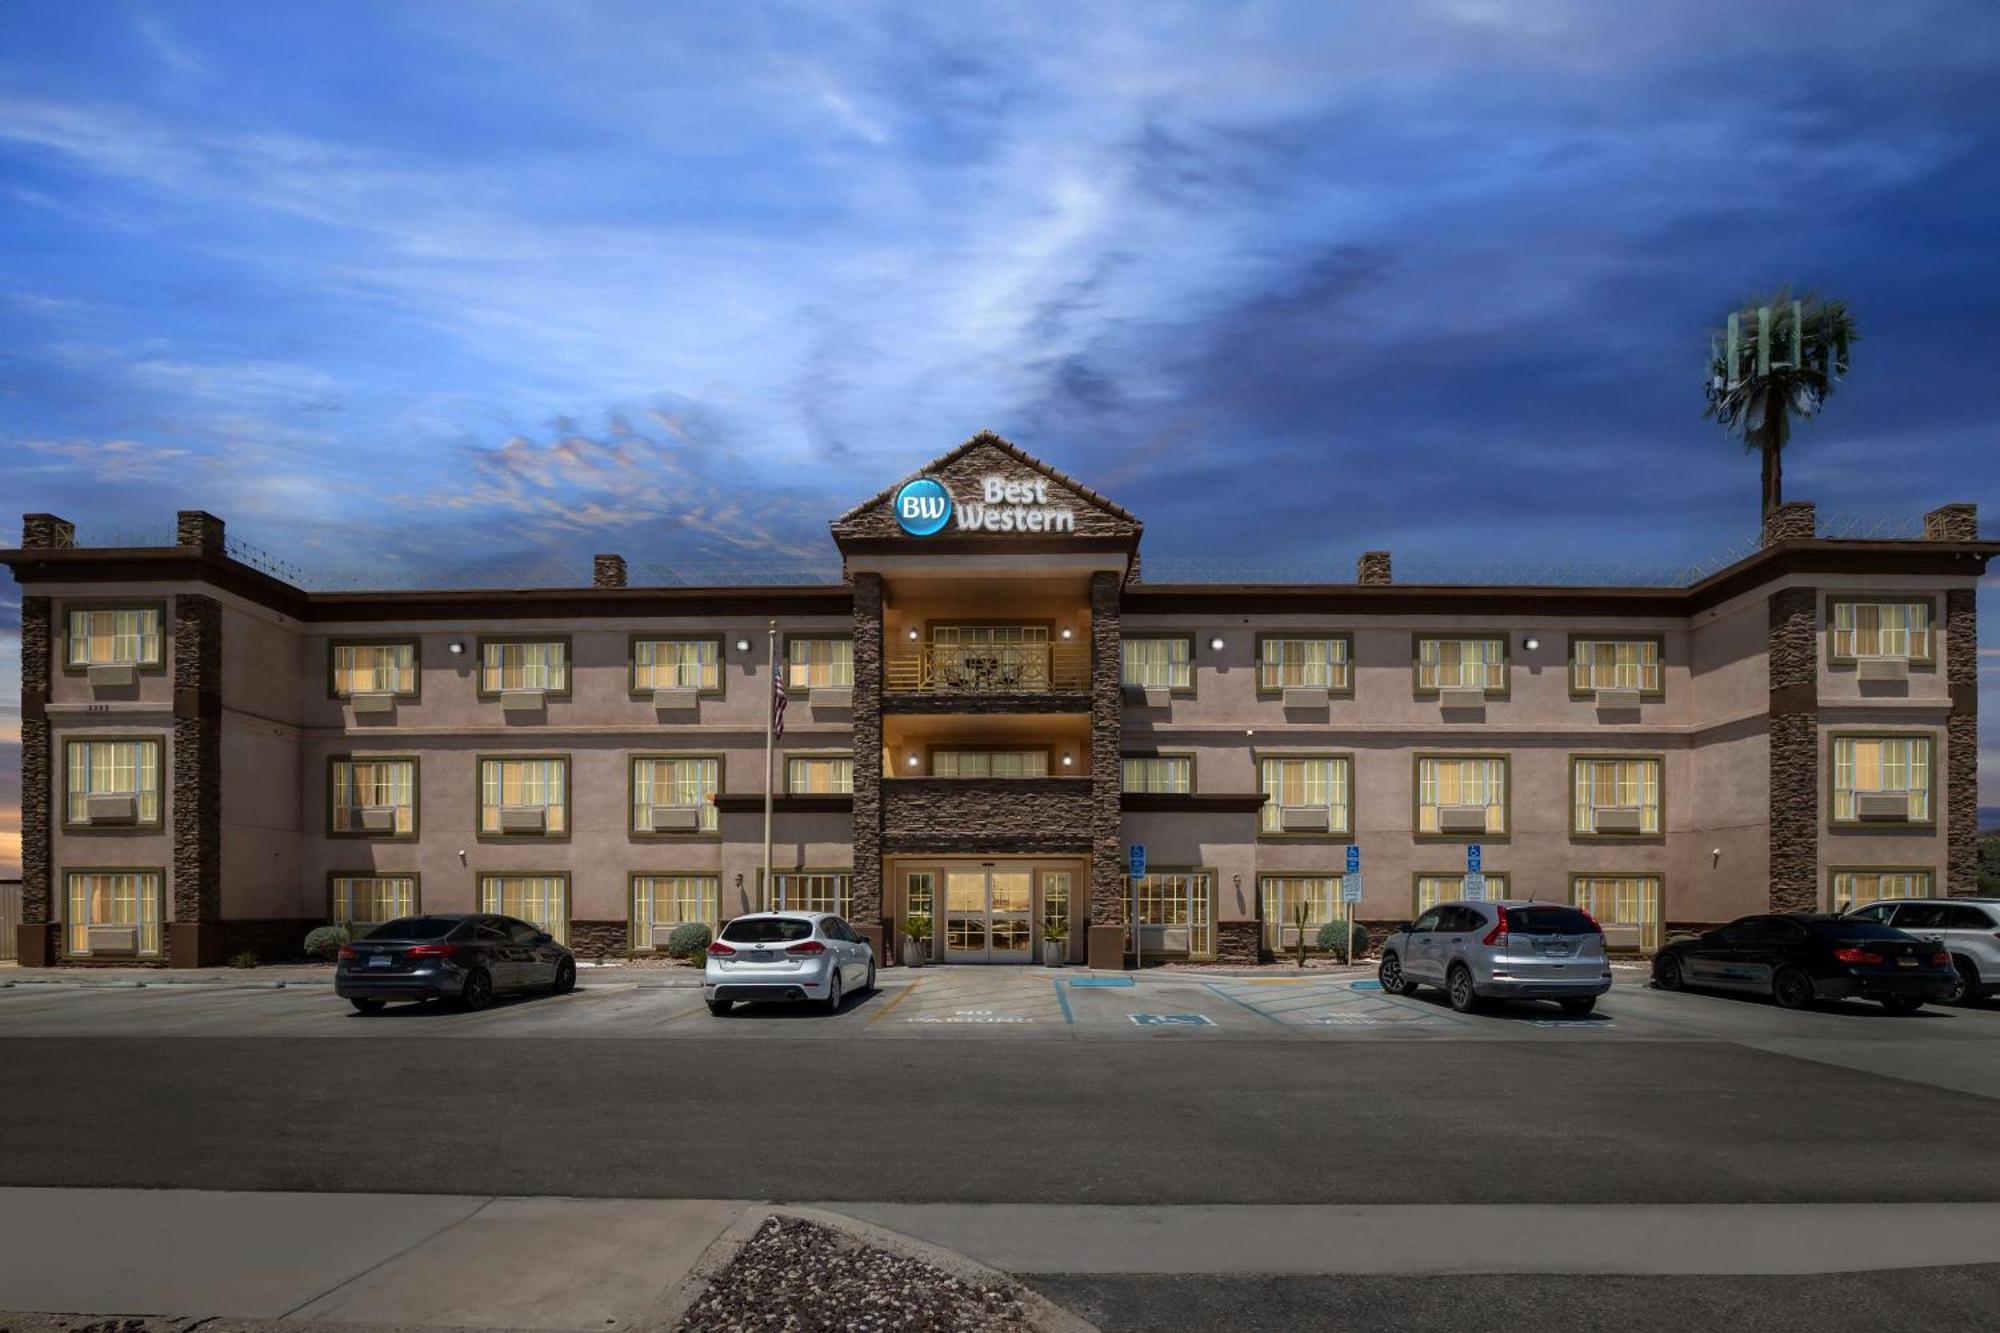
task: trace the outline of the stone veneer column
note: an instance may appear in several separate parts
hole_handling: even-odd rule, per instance
[[[593,557],[593,586],[601,588],[622,588],[627,586],[628,578],[627,565],[623,556],[615,553],[598,554]]]
[[[882,855],[882,797],[883,580],[877,572],[854,575],[852,739],[853,785],[852,814],[852,914],[858,930],[871,926],[883,932],[875,941],[878,960],[890,960],[888,947],[896,937],[886,929]]]
[[[170,796],[174,917],[169,936],[171,965],[178,968],[206,966],[221,962],[224,944],[221,916],[221,608],[213,598],[185,593],[175,598],[173,641],[173,771]]]
[[[183,547],[192,547],[218,555],[227,553],[224,520],[204,511],[191,510],[177,512],[176,545]]]
[[[1391,552],[1384,550],[1365,551],[1357,560],[1356,582],[1366,585],[1386,585],[1392,583],[1392,565]]]
[[[1945,625],[1946,671],[1950,702],[1946,739],[1946,831],[1947,843],[1946,892],[1953,895],[1970,895],[1978,893],[1979,863],[1978,816],[1978,660],[1975,589],[1954,589],[1946,592]]]
[[[1090,903],[1087,960],[1092,967],[1119,967],[1124,956],[1123,929],[1126,913],[1122,858],[1121,757],[1123,694],[1121,679],[1121,615],[1119,575],[1103,570],[1092,575],[1090,587],[1091,637],[1091,722]]]
[[[22,883],[21,921],[17,929],[18,959],[22,966],[49,966],[57,959],[53,923],[52,805],[54,797],[51,732],[45,711],[52,677],[54,644],[51,600],[44,596],[23,596],[21,611],[21,788],[20,803]]]
[[[1811,588],[1786,588],[1769,597],[1768,807],[1769,811],[1768,902],[1772,912],[1818,911],[1819,768],[1817,721],[1817,671],[1815,596]]]
[[[1781,504],[1764,516],[1760,543],[1767,546],[1783,541],[1812,539],[1816,531],[1816,507],[1812,502],[1796,501]]]

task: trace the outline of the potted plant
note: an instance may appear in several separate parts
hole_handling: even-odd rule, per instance
[[[930,916],[924,913],[911,913],[900,922],[900,929],[904,937],[903,946],[903,963],[910,967],[922,967],[927,959],[932,924]]]
[[[1044,957],[1045,967],[1061,967],[1066,959],[1066,943],[1069,931],[1067,921],[1048,921],[1043,925]]]

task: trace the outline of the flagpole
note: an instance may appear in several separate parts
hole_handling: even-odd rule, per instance
[[[763,860],[765,897],[767,902],[782,907],[776,896],[772,859],[773,790],[774,760],[774,722],[779,684],[776,673],[779,669],[776,653],[776,623],[774,619],[769,622],[768,637],[768,659],[772,676],[771,688],[767,692],[766,727],[766,761],[764,779],[764,805]]]

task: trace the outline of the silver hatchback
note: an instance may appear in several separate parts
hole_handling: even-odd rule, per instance
[[[1848,911],[1847,916],[1888,926],[1921,939],[1938,942],[1950,954],[1958,978],[1953,992],[1944,998],[1948,1003],[1975,1004],[1983,997],[2000,993],[2000,899],[1965,897],[1946,899],[1896,899],[1879,901]]]
[[[870,944],[839,917],[829,913],[780,911],[745,915],[729,920],[707,952],[703,984],[704,997],[712,1014],[727,1014],[736,1001],[818,1001],[838,1013],[845,995],[871,990],[875,987],[876,967]]]
[[[1384,992],[1405,996],[1424,983],[1441,988],[1455,1011],[1471,1012],[1485,999],[1544,999],[1557,1001],[1567,1014],[1586,1015],[1612,984],[1602,930],[1586,912],[1559,903],[1460,901],[1441,903],[1395,931],[1384,943],[1378,975]]]

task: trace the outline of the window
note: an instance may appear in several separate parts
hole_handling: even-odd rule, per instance
[[[853,645],[850,638],[787,638],[785,646],[787,669],[786,687],[789,691],[817,688],[850,688],[853,683]]]
[[[1068,871],[1042,871],[1041,875],[1043,898],[1043,927],[1046,935],[1050,927],[1060,927],[1066,932],[1069,924],[1072,876]]]
[[[636,692],[664,689],[690,689],[706,692],[719,692],[721,688],[721,641],[717,639],[660,639],[634,638],[631,644],[631,689]]]
[[[502,641],[482,640],[480,644],[481,666],[479,693],[487,695],[516,690],[538,690],[553,694],[569,694],[568,642],[562,640],[542,641]]]
[[[1904,601],[1860,599],[1832,599],[1829,607],[1830,659],[1847,663],[1863,657],[1889,657],[1927,663],[1933,660],[1931,621],[1932,604],[1926,599]]]
[[[329,781],[331,805],[329,831],[338,834],[366,834],[408,836],[416,834],[416,761],[405,759],[355,759],[337,758],[331,761]]]
[[[1927,870],[1853,869],[1833,871],[1831,877],[1831,910],[1837,913],[1866,904],[1900,899],[1929,897],[1932,893],[1932,873]]]
[[[567,832],[567,760],[562,758],[505,758],[480,760],[480,834],[558,835]]]
[[[1418,874],[1415,881],[1414,911],[1421,914],[1443,902],[1458,900],[1464,897],[1463,873]],[[1505,900],[1508,896],[1508,876],[1504,873],[1484,872],[1486,901]]]
[[[367,693],[386,693],[402,696],[414,696],[418,689],[417,645],[411,642],[375,643],[335,643],[330,644],[332,670],[331,693],[338,698]]]
[[[1123,792],[1187,794],[1192,791],[1193,758],[1184,756],[1124,756],[1121,762]]]
[[[1573,794],[1572,833],[1589,835],[1658,835],[1662,830],[1661,807],[1662,760],[1656,758],[1573,758],[1572,762]]]
[[[69,872],[65,879],[67,906],[66,938],[71,955],[126,955],[157,956],[162,952],[163,876],[156,870],[90,870]]]
[[[1588,695],[1600,690],[1629,689],[1654,696],[1663,693],[1661,642],[1657,639],[1572,638],[1571,643],[1571,690],[1573,694]]]
[[[1431,757],[1418,759],[1417,832],[1421,834],[1503,834],[1507,832],[1507,783],[1508,761],[1503,757]],[[1483,819],[1470,813],[1483,809]]]
[[[934,750],[931,756],[931,775],[935,777],[966,778],[1026,778],[1047,776],[1048,754],[1040,750]]]
[[[162,748],[158,740],[150,739],[71,740],[66,743],[67,790],[64,820],[67,825],[84,826],[99,822],[127,825],[158,825],[161,821],[160,772]]]
[[[1335,693],[1351,692],[1351,639],[1343,635],[1334,637],[1260,638],[1259,643],[1257,688],[1260,692],[1275,693],[1287,688],[1325,689]]]
[[[1260,901],[1265,947],[1274,953],[1283,954],[1297,950],[1302,933],[1306,948],[1317,949],[1320,928],[1326,924],[1347,919],[1347,905],[1341,900],[1339,876],[1290,876],[1268,875],[1259,879]],[[1299,913],[1303,907],[1305,915],[1302,928]]]
[[[1290,811],[1326,811],[1325,828],[1319,828],[1315,819],[1311,828],[1296,828],[1292,831],[1323,832],[1344,832],[1349,828],[1350,790],[1350,761],[1344,757],[1307,757],[1299,758],[1267,758],[1260,760],[1261,788],[1268,797],[1260,812],[1260,831],[1270,833],[1285,831],[1300,819]]]
[[[714,799],[719,788],[720,761],[714,757],[638,757],[632,762],[633,832],[717,832],[720,821]],[[693,825],[662,828],[654,810],[692,811]]]
[[[1854,823],[1866,819],[1880,819],[1886,822],[1927,822],[1930,818],[1931,739],[1927,737],[1838,737],[1834,738],[1833,819],[1835,823]]]
[[[1121,678],[1124,685],[1139,688],[1163,688],[1186,692],[1193,690],[1192,658],[1193,640],[1186,636],[1162,637],[1128,637],[1121,641]]]
[[[781,872],[773,876],[774,888],[767,898],[766,910],[779,910],[828,912],[843,916],[850,912],[851,894],[851,875],[846,872]]]
[[[1574,905],[1604,925],[1637,926],[1640,931],[1640,947],[1647,951],[1657,950],[1661,945],[1662,883],[1660,877],[1647,875],[1601,876],[1573,876],[1572,891]]]
[[[1465,638],[1420,637],[1416,641],[1416,687],[1421,693],[1451,688],[1472,688],[1503,693],[1507,688],[1506,669],[1506,640],[1501,636]]]
[[[130,665],[140,667],[162,666],[162,611],[156,607],[71,609],[67,615],[67,666],[78,668],[100,665]]]
[[[792,794],[851,794],[853,790],[853,761],[849,755],[834,756],[793,756],[788,758],[786,770],[786,791]]]
[[[1188,957],[1213,957],[1214,875],[1205,871],[1160,871],[1141,877],[1135,889],[1127,888],[1137,899],[1138,921],[1144,926],[1162,929],[1143,932],[1150,947],[1165,950],[1166,941],[1182,931],[1186,931]]]
[[[481,876],[480,881],[480,911],[488,913],[514,917],[527,922],[548,933],[557,941],[566,944],[569,919],[567,878],[561,875],[502,874]]]
[[[712,875],[634,875],[631,881],[631,948],[642,950],[663,948],[673,928],[683,924],[701,924],[709,927],[712,935],[719,919],[719,879]]]
[[[358,938],[382,924],[417,912],[417,882],[415,876],[334,876],[332,880],[331,921],[349,928],[351,936]]]

